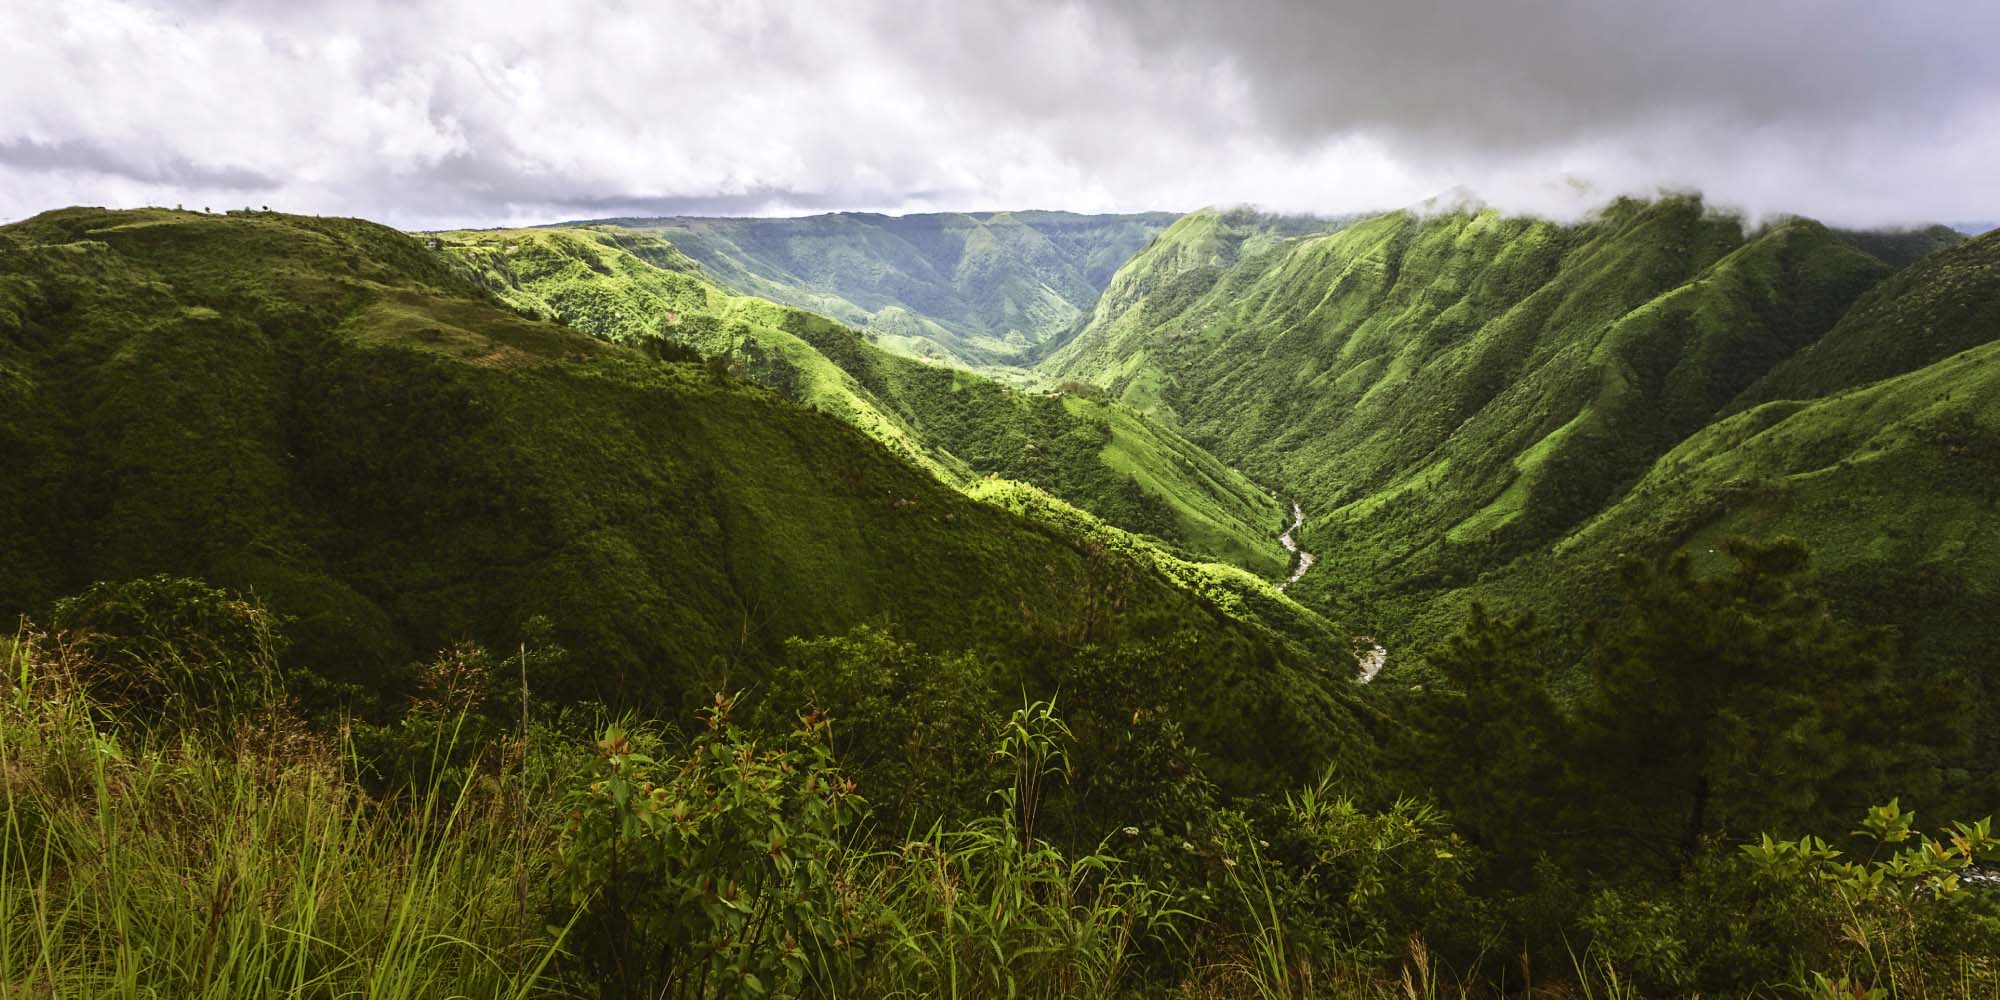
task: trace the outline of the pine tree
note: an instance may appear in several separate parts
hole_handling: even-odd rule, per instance
[[[1561,794],[1566,723],[1548,686],[1554,652],[1550,633],[1531,617],[1492,616],[1482,605],[1473,604],[1465,627],[1427,660],[1446,683],[1425,691],[1411,716],[1416,737],[1411,758],[1450,815],[1474,842],[1505,858],[1526,863],[1545,845],[1548,821]]]
[[[1671,863],[1686,864],[1710,839],[1831,822],[1877,798],[1920,791],[1935,779],[1937,749],[1963,739],[1943,718],[1919,718],[1918,683],[1898,664],[1891,633],[1841,622],[1800,584],[1809,559],[1803,544],[1785,537],[1766,544],[1733,539],[1725,547],[1738,566],[1719,577],[1699,577],[1685,553],[1657,566],[1629,564],[1620,581],[1628,605],[1622,619],[1596,626],[1590,664],[1594,684],[1577,708],[1574,765],[1589,794],[1579,805],[1581,832],[1620,834],[1645,842]]]

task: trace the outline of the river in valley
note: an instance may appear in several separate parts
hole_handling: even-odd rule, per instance
[[[1299,547],[1294,534],[1303,524],[1303,507],[1294,500],[1292,522],[1278,538],[1285,551],[1296,556],[1296,563],[1286,581],[1276,586],[1279,591],[1298,581],[1314,564],[1314,556]],[[1356,654],[1359,667],[1357,677],[1359,683],[1368,683],[1386,666],[1388,651],[1372,637],[1356,637],[1357,646],[1366,646]]]

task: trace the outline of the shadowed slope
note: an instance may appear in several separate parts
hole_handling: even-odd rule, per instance
[[[2000,337],[2000,234],[1987,234],[1925,256],[1870,291],[1826,335],[1758,381],[1737,402],[1737,409],[1777,399],[1810,399],[1914,370]]]

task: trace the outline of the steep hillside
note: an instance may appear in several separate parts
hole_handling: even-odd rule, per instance
[[[726,292],[705,281],[692,261],[654,235],[604,227],[448,233],[434,239],[491,290],[519,308],[546,313],[587,332],[626,344],[678,344],[729,362],[739,374],[855,425],[951,484],[964,485],[987,474],[1030,483],[1116,525],[1159,538],[1203,559],[1221,559],[1273,577],[1285,572],[1286,555],[1275,540],[1284,515],[1275,499],[1174,432],[1083,386],[1067,393],[1028,392],[963,371],[932,365],[888,352],[839,323],[796,309]]]
[[[683,218],[604,220],[661,236],[688,254],[731,290],[805,308],[865,329],[890,351],[967,366],[1006,364],[1081,320],[1118,267],[1175,217],[1167,213],[1093,216],[1033,211],[895,216],[847,213],[792,219]]]
[[[1813,399],[1869,382],[1912,371],[2000,336],[2000,233],[1991,233],[1927,255],[1873,289],[1826,335],[1758,381],[1737,403],[1738,408],[1778,399]]]
[[[1327,236],[1285,240],[1252,255],[1212,251],[1222,220],[1196,217],[1175,228],[1112,284],[1147,289],[1104,306],[1077,338],[1047,361],[1051,376],[1087,378],[1171,421],[1223,458],[1301,498],[1310,514],[1304,538],[1322,564],[1295,589],[1304,600],[1374,629],[1406,665],[1461,626],[1472,601],[1532,610],[1554,626],[1556,665],[1577,654],[1573,629],[1610,610],[1622,561],[1689,551],[1700,570],[1724,570],[1726,537],[1794,535],[1814,551],[1818,585],[1846,617],[1896,628],[1906,662],[1952,691],[1955,677],[1991,688],[1990,651],[2000,638],[2000,547],[1991,528],[2000,509],[2000,278],[1997,239],[1837,233],[1800,219],[1753,231],[1688,199],[1614,205],[1596,220],[1573,226],[1480,214],[1382,216]],[[1978,732],[1977,760],[2000,759],[2000,720],[1986,698],[1959,714]],[[1915,239],[1944,245],[1908,264]]]
[[[1810,545],[1819,582],[1845,614],[1863,622],[1897,627],[1904,651],[1930,667],[1970,667],[1972,676],[2000,684],[1985,668],[2000,631],[2000,542],[1990,527],[2000,510],[2000,337],[1913,372],[1815,400],[1788,400],[1761,405],[1705,426],[1662,455],[1628,491],[1558,542],[1482,575],[1464,588],[1430,591],[1401,602],[1415,624],[1404,624],[1404,636],[1434,635],[1453,628],[1471,599],[1535,609],[1558,625],[1579,625],[1611,600],[1609,582],[1625,559],[1687,551],[1701,570],[1720,570],[1728,564],[1721,543],[1734,535],[1799,537]],[[2000,753],[2000,728],[1994,729],[1994,752]]]
[[[1631,491],[1555,549],[1557,555],[1599,558],[1631,546],[1684,547],[1704,556],[1729,534],[1789,534],[1813,540],[1823,574],[1835,577],[1856,574],[1846,589],[1917,610],[1943,611],[1955,598],[1982,595],[1988,603],[2000,598],[2000,534],[1990,530],[2000,512],[2000,337],[1912,372],[1817,400],[1767,403],[1704,428],[1662,456]],[[1935,636],[1989,647],[2000,638],[1990,616],[1981,635],[1940,631]]]
[[[1335,231],[1351,220],[1318,222],[1260,214],[1246,209],[1224,211],[1206,209],[1182,217],[1116,272],[1085,324],[1061,341],[1050,342],[1036,366],[1042,373],[1066,377],[1086,377],[1117,388],[1121,397],[1139,407],[1171,417],[1172,411],[1159,397],[1159,372],[1152,367],[1151,334],[1200,297],[1231,293],[1217,288],[1226,275],[1242,276],[1256,273],[1270,254],[1299,237]]]
[[[1306,501],[1309,537],[1328,568],[1302,585],[1388,589],[1445,587],[1561,537],[1612,499],[1659,455],[1705,424],[1758,377],[1823,333],[1891,267],[1816,224],[1798,221],[1755,233],[1689,199],[1614,204],[1598,220],[1575,226],[1482,213],[1387,214],[1324,236],[1285,240],[1237,258],[1202,251],[1227,220],[1187,219],[1192,252],[1172,255],[1170,275],[1120,309],[1112,297],[1073,342],[1044,362],[1050,376],[1088,379],[1163,417],[1231,464]],[[1135,272],[1113,282],[1146,285],[1149,275]],[[1144,254],[1131,268],[1158,270]]]
[[[1077,644],[1191,631],[1227,665],[1203,683],[1248,713],[1316,711],[1293,735],[1337,733],[1349,661],[1297,658],[1313,642],[1245,624],[1144,561],[962,496],[847,425],[700,365],[672,363],[504,308],[418,241],[370,223],[277,215],[69,209],[0,229],[0,441],[11,467],[0,498],[0,609],[32,612],[92,581],[171,572],[256,592],[294,620],[297,661],[377,691],[412,657],[466,636],[503,646],[528,615],[549,615],[579,668],[568,695],[669,703],[693,688],[735,679],[784,638],[885,621],[935,648],[1046,642]]]
[[[1948,699],[1953,717],[1972,728],[1977,746],[1959,772],[1974,802],[1990,802],[2000,791],[1990,762],[2000,759],[2000,674],[1993,670],[1992,651],[2000,646],[2000,499],[2000,337],[1924,368],[1821,399],[1767,403],[1706,427],[1663,456],[1631,491],[1543,559],[1512,568],[1489,583],[1515,603],[1549,602],[1552,580],[1570,581],[1553,589],[1575,609],[1589,609],[1601,601],[1588,582],[1606,580],[1622,556],[1686,550],[1704,570],[1722,568],[1721,541],[1737,535],[1798,537],[1811,544],[1820,587],[1853,620],[1895,628],[1903,660],[1928,673],[1952,678],[1934,697]]]

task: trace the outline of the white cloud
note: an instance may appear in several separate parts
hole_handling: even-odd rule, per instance
[[[1085,210],[1179,209],[1248,201],[1283,210],[1340,212],[1402,204],[1460,185],[1505,206],[1568,211],[1581,181],[1594,196],[1665,186],[1702,188],[1724,203],[1859,222],[2000,217],[2000,69],[1978,52],[2000,20],[1976,5],[1786,0],[1732,7],[1542,0],[1503,4],[1281,2],[1085,4],[1038,0],[933,5],[849,0],[573,4],[508,2],[146,4],[125,0],[0,4],[0,219],[66,204],[270,205],[292,211],[365,215],[408,227],[545,221],[598,215],[1052,207]]]

